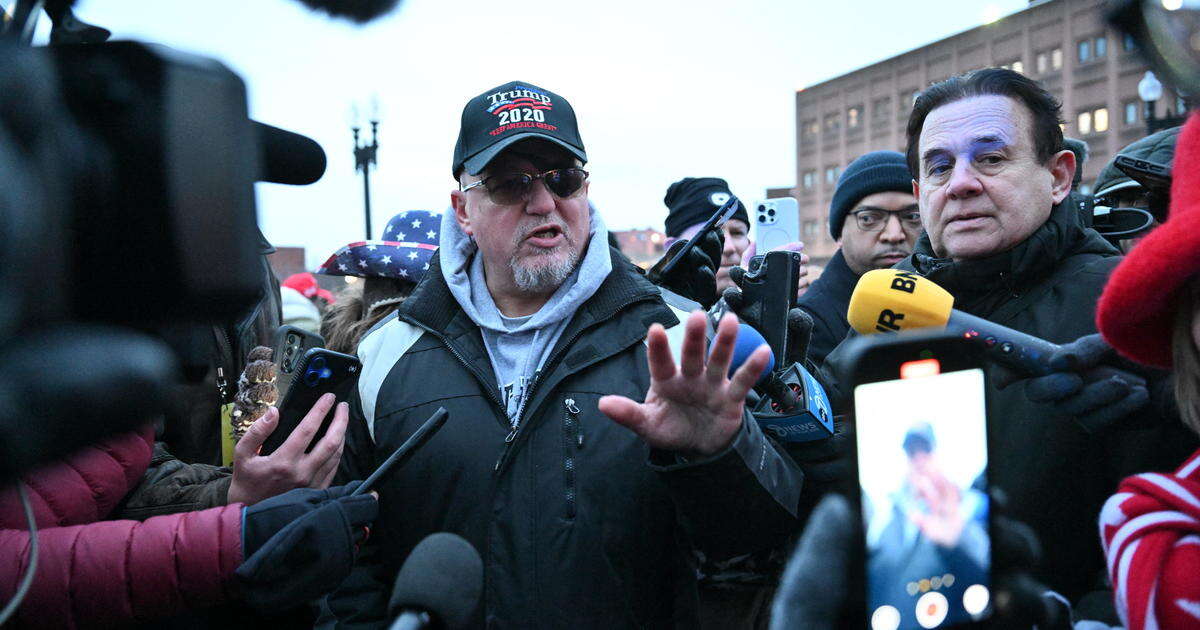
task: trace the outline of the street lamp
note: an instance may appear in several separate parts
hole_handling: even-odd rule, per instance
[[[351,128],[355,146],[354,151],[356,171],[361,171],[363,176],[364,203],[366,238],[368,240],[372,239],[370,198],[369,175],[370,166],[377,164],[377,152],[379,144],[377,140],[378,116],[377,109],[373,107],[370,123],[371,131],[371,143],[359,145],[360,128],[356,116]]]
[[[1152,71],[1147,71],[1138,84],[1138,92],[1139,98],[1144,102],[1144,117],[1146,122],[1148,134],[1155,132],[1156,112],[1156,102],[1161,99],[1163,91],[1162,85]]]

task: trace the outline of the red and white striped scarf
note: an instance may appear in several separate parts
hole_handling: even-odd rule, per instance
[[[1174,474],[1146,473],[1126,478],[1120,485],[1117,493],[1106,502],[1100,517],[1100,532],[1118,611],[1128,630],[1144,630],[1200,628],[1200,451],[1196,451]]]

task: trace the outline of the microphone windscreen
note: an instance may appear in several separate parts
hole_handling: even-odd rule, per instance
[[[372,20],[393,10],[400,4],[400,0],[299,0],[300,3],[311,9],[324,12],[332,17],[339,18],[344,17],[361,24]]]
[[[449,629],[466,628],[480,599],[483,585],[483,569],[481,557],[469,542],[454,534],[441,532],[430,535],[417,544],[404,563],[396,579],[389,605],[389,613],[395,618],[403,609],[426,610]]]
[[[308,137],[256,121],[252,121],[260,145],[262,162],[258,180],[275,183],[295,185],[306,185],[316,182],[322,177],[326,167],[326,154],[317,142]]]
[[[861,334],[869,334],[945,326],[949,319],[953,308],[953,296],[935,283],[914,272],[897,269],[878,269],[866,272],[859,280],[851,297],[847,314],[847,318],[852,328]]]
[[[764,337],[754,328],[744,323],[739,323],[737,337],[735,341],[732,358],[728,374],[731,379],[733,375],[758,347],[767,343]],[[771,372],[775,365],[775,358],[772,353],[758,381],[761,383]]]

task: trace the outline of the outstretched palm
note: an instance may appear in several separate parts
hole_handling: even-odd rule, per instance
[[[687,319],[680,363],[677,367],[671,355],[665,330],[657,323],[647,333],[647,352],[651,382],[644,404],[621,396],[604,396],[599,402],[599,409],[615,421],[632,430],[653,447],[692,456],[712,455],[726,448],[733,440],[741,426],[745,397],[767,364],[770,351],[766,345],[757,349],[735,373],[732,378],[727,377],[738,327],[736,317],[727,314],[720,322],[710,356],[705,357],[705,321],[703,312],[695,311]]]

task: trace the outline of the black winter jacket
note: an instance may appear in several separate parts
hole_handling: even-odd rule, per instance
[[[643,400],[649,384],[644,338],[650,323],[675,324],[678,320],[662,302],[656,289],[620,256],[613,255],[613,271],[571,319],[533,385],[519,431],[511,432],[479,329],[461,309],[443,279],[438,256],[396,316],[367,335],[358,348],[365,364],[342,463],[341,478],[363,478],[441,405],[451,413],[448,422],[414,458],[380,487],[381,514],[371,535],[366,564],[329,601],[341,624],[381,625],[387,593],[401,563],[418,542],[433,532],[450,531],[465,537],[482,555],[485,575],[483,600],[471,628],[573,628],[694,627],[696,623],[696,575],[691,553],[694,546],[720,558],[777,545],[794,530],[803,473],[749,420],[728,450],[705,461],[686,463],[669,453],[654,452],[639,438],[597,411],[597,400],[608,393]],[[405,330],[420,335],[403,356],[387,351],[389,336]],[[364,578],[366,569],[374,571],[374,584]]]
[[[799,299],[798,306],[812,316],[814,325],[807,355],[808,359],[818,365],[822,363],[827,355],[845,338],[850,328],[846,315],[850,298],[860,277],[851,270],[845,261],[843,253],[840,248],[830,260],[821,275]]]
[[[1070,418],[1055,414],[1050,406],[1029,401],[1020,382],[1001,390],[989,384],[987,393],[991,461],[990,480],[1008,496],[1010,516],[1029,524],[1039,536],[1044,556],[1037,576],[1050,587],[1076,602],[1079,596],[1102,585],[1104,559],[1097,532],[1099,510],[1121,478],[1138,470],[1167,470],[1182,458],[1171,445],[1182,433],[1178,421],[1150,408],[1128,423],[1091,436]],[[956,262],[934,256],[927,234],[920,237],[911,256],[895,267],[917,271],[954,295],[954,308],[1055,343],[1066,343],[1095,332],[1095,306],[1110,272],[1121,259],[1117,251],[1093,230],[1082,227],[1075,210],[1066,203],[1055,207],[1048,221],[1013,250],[984,259]],[[844,343],[829,355],[826,366],[835,371],[843,369]],[[1162,382],[1163,374],[1146,374],[1152,382]],[[1184,440],[1187,448],[1193,448],[1194,440]]]

